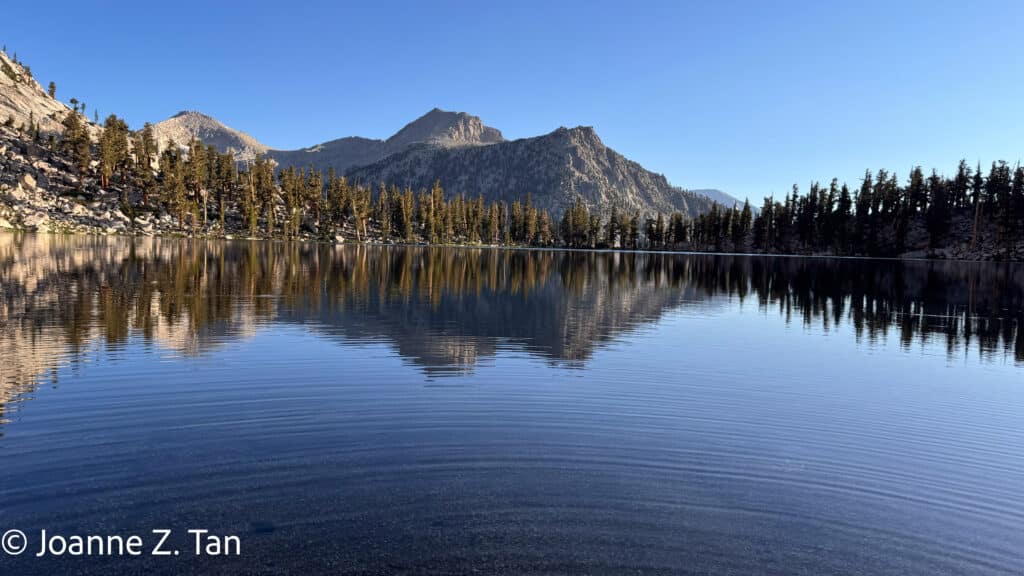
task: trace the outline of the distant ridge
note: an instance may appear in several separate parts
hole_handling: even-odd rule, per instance
[[[293,165],[299,167],[311,166],[324,171],[333,168],[340,173],[351,167],[374,163],[416,144],[426,144],[443,148],[486,145],[505,141],[500,131],[484,125],[480,118],[463,112],[450,112],[435,108],[410,123],[385,140],[356,137],[348,137],[334,140],[297,150],[269,150],[268,155],[283,166]]]
[[[612,209],[651,214],[678,211],[694,216],[709,210],[712,203],[708,198],[671,185],[663,175],[651,172],[604,145],[593,128],[582,127],[560,128],[546,135],[503,142],[487,146],[461,147],[414,146],[371,165],[353,168],[346,172],[350,179],[366,183],[387,183],[419,189],[439,179],[451,194],[481,195],[487,200],[521,200],[529,195],[536,206],[559,213],[578,198],[594,209],[607,213]]]
[[[693,193],[705,196],[726,207],[732,207],[735,205],[743,206],[744,201],[718,189],[691,189]]]
[[[478,116],[434,108],[406,125],[385,140],[348,136],[297,150],[273,150],[249,135],[228,127],[211,117],[195,111],[184,111],[155,125],[162,144],[169,140],[185,145],[193,136],[224,151],[233,151],[239,160],[249,160],[263,153],[281,166],[310,167],[326,172],[330,169],[366,184],[386,183],[418,189],[428,187],[438,179],[450,194],[481,195],[486,199],[521,200],[529,196],[535,205],[558,213],[578,198],[592,209],[607,212],[612,209],[649,214],[680,211],[694,217],[710,209],[713,201],[730,206],[737,200],[719,191],[693,192],[671,185],[663,175],[651,172],[605,145],[592,127],[560,128],[543,136],[507,141],[498,129],[485,125]]]

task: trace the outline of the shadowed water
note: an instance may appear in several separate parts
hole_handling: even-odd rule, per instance
[[[371,573],[1018,574],[1024,560],[1024,269],[1018,265],[664,254],[320,246],[310,244],[0,235],[0,531],[19,527],[37,551],[39,529],[62,534],[139,534],[170,527],[182,555],[174,558],[46,559],[0,556],[0,572],[15,574],[110,573]],[[242,557],[194,558],[184,531],[193,527],[242,537]]]

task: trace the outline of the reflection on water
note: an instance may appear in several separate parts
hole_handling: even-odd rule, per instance
[[[1024,387],[1019,386],[1024,360],[1024,269],[1017,265],[697,255],[345,246],[286,243],[0,235],[0,510],[5,526],[77,533],[134,533],[161,526],[206,528],[243,535],[245,558],[229,560],[38,562],[20,557],[10,573],[604,573],[1011,574],[1024,564]]]
[[[908,348],[917,340],[942,339],[950,356],[975,345],[985,361],[1011,353],[1017,362],[1024,362],[1024,331],[1018,329],[1024,304],[1024,266],[977,263],[749,257],[733,256],[385,247],[180,240],[1,235],[0,239],[2,399],[51,375],[61,363],[79,361],[100,348],[115,349],[135,336],[182,355],[198,355],[236,339],[248,338],[268,323],[296,323],[343,340],[384,340],[394,345],[399,354],[433,374],[470,370],[480,358],[493,356],[498,345],[509,344],[563,365],[584,365],[596,346],[658,318],[667,310],[690,306],[708,307],[725,298],[780,314],[787,322],[851,327],[867,347],[892,334]]]

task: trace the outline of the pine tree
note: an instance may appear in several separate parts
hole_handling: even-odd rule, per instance
[[[185,224],[185,215],[189,205],[187,197],[188,193],[185,180],[186,179],[184,164],[179,149],[171,143],[160,157],[161,196],[164,203],[170,211],[176,214],[179,226],[183,231]]]
[[[497,203],[492,203],[489,209],[489,215],[486,221],[485,241],[490,244],[498,244],[500,236],[500,210]]]
[[[631,249],[636,250],[639,245],[639,227],[640,215],[637,213],[630,217],[629,229],[629,243]]]
[[[325,208],[324,185],[323,174],[311,164],[308,170],[304,188],[304,199],[307,212],[312,219],[311,226],[316,232],[319,237],[323,237],[322,225],[323,215]]]
[[[946,182],[934,170],[928,181],[927,220],[927,227],[929,235],[929,248],[933,250],[937,248],[948,233],[950,222],[950,213]]]
[[[865,175],[857,195],[855,221],[856,237],[858,241],[864,248],[863,254],[873,254],[877,247],[877,239],[880,202],[874,188],[874,177],[870,170],[866,170]]]
[[[972,170],[963,158],[958,165],[957,173],[951,185],[951,199],[953,207],[958,209],[970,207],[969,192],[971,185],[971,178]]]
[[[73,112],[65,116],[63,122],[64,130],[63,141],[65,150],[79,169],[79,188],[84,190],[84,180],[88,172],[91,159],[91,144],[89,136],[77,113]]]
[[[276,233],[276,207],[279,196],[277,188],[274,184],[274,171],[272,163],[261,156],[258,156],[252,170],[252,187],[254,200],[250,215],[250,229],[255,234],[255,222],[257,206],[262,206],[265,223],[265,234],[272,239]]]
[[[233,157],[230,153],[226,153],[217,155],[217,189],[218,215],[221,232],[226,232],[226,216],[228,208],[228,202],[232,199],[235,185],[238,177],[236,164]]]
[[[672,248],[680,248],[686,242],[685,231],[686,233],[683,214],[677,211],[671,214],[669,226],[669,240]]]
[[[297,226],[299,216],[298,212],[301,192],[299,182],[302,178],[297,175],[294,167],[290,166],[289,168],[279,171],[277,175],[280,192],[285,204],[285,220],[283,223],[284,238],[296,238]]]
[[[609,248],[614,248],[619,234],[619,216],[617,208],[614,205],[611,210],[608,222],[606,226],[605,242]]]
[[[649,250],[657,250],[657,243],[655,225],[656,227],[655,219],[651,217],[647,217],[644,221],[644,235],[646,236],[647,244],[646,248]]]
[[[1012,198],[1012,179],[1010,167],[1005,161],[993,162],[991,170],[985,184],[985,189],[988,203],[991,208],[1001,243],[1006,247],[1012,245],[1014,228]]]
[[[114,115],[109,115],[104,123],[104,129],[99,141],[100,155],[101,187],[106,188],[110,187],[110,180],[115,172],[121,172],[122,185],[125,184],[127,168],[129,164],[128,127],[126,123]]]
[[[928,204],[928,191],[927,191],[923,172],[920,166],[915,166],[911,171],[908,183],[908,187],[906,195],[909,209],[911,213],[924,212]]]
[[[524,242],[529,245],[535,242],[537,234],[538,220],[538,211],[532,204],[532,198],[528,192],[524,209]]]
[[[406,188],[403,193],[401,207],[404,221],[403,234],[404,239],[407,243],[411,243],[415,241],[415,223],[414,219],[415,209],[415,197],[413,192],[410,188]]]
[[[523,213],[521,205],[517,199],[511,206],[511,233],[512,241],[516,243],[522,243],[523,239]]]
[[[537,239],[536,243],[540,246],[547,246],[551,244],[552,239],[551,220],[547,210],[543,210],[539,212],[538,220]]]
[[[752,210],[748,200],[745,200],[743,207],[739,212],[733,232],[733,244],[734,250],[744,251],[746,240],[751,231],[753,220]]]
[[[141,194],[141,204],[146,207],[150,201],[150,196],[153,192],[155,185],[151,163],[151,158],[146,153],[143,131],[137,131],[132,136],[132,150],[134,157],[134,161],[132,165],[133,180]]]
[[[327,206],[328,218],[331,223],[331,228],[330,235],[334,236],[341,232],[347,219],[348,213],[350,190],[346,177],[337,177],[332,169],[329,174],[328,180],[327,201]]]
[[[835,232],[834,236],[835,240],[836,252],[840,254],[848,254],[850,251],[852,220],[853,222],[853,207],[854,203],[850,193],[849,187],[844,183],[841,188],[839,195],[837,209],[835,213],[834,224]]]
[[[982,206],[984,202],[984,185],[980,162],[979,162],[973,176],[971,189],[974,212],[970,245],[972,250],[977,244],[980,222],[982,213]]]
[[[249,237],[254,239],[258,233],[258,209],[259,203],[256,185],[255,173],[257,169],[257,165],[262,161],[262,157],[256,157],[256,164],[247,164],[247,169],[243,177],[245,189],[243,193],[243,204],[248,225]]]
[[[357,242],[367,237],[367,222],[370,216],[371,202],[371,192],[369,188],[357,185],[352,188],[350,199],[350,210],[353,217],[357,238]]]
[[[381,184],[374,212],[374,217],[377,222],[380,231],[381,239],[385,241],[389,240],[391,235],[391,221],[392,215],[389,195],[385,185]]]
[[[602,226],[600,217],[597,213],[589,214],[588,225],[586,234],[585,247],[592,248],[596,246],[600,239]]]
[[[1015,169],[1011,191],[1010,217],[1013,224],[1011,235],[1018,243],[1024,233],[1024,168],[1018,163]]]
[[[207,152],[206,148],[198,139],[194,138],[189,143],[189,149],[186,167],[186,185],[191,196],[189,201],[191,209],[202,209],[202,224],[205,225],[207,220],[207,181],[208,175]]]
[[[439,243],[447,241],[445,230],[444,192],[439,180],[434,182],[429,194],[429,208],[428,243]]]

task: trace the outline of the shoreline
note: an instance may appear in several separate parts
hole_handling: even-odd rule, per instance
[[[76,231],[34,230],[22,228],[0,227],[0,233],[61,236],[120,238],[142,239],[149,238],[208,241],[213,242],[257,242],[317,244],[327,246],[353,246],[415,248],[478,249],[518,251],[644,254],[711,256],[731,256],[760,258],[824,259],[914,262],[949,262],[983,264],[1006,264],[1017,265],[1024,264],[1024,260],[979,259],[963,258],[934,258],[915,256],[880,256],[748,252],[726,251],[717,252],[690,250],[600,248],[456,243],[416,243],[369,241],[357,241],[353,239],[332,242],[327,240],[312,238],[270,238],[233,235],[194,235],[182,233],[164,233],[138,234],[115,232],[106,232],[97,227],[94,232]]]

